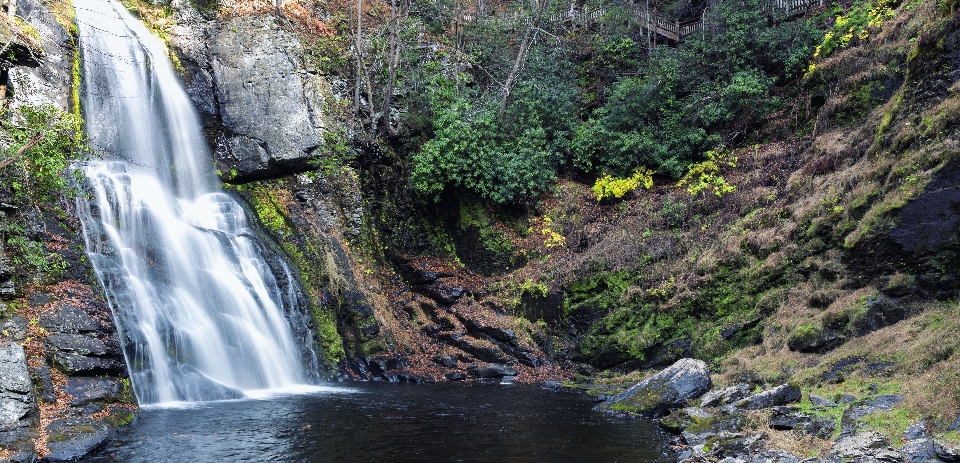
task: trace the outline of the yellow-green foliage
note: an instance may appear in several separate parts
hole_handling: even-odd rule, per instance
[[[281,199],[274,194],[273,190],[270,186],[262,185],[256,185],[243,188],[250,193],[249,198],[252,205],[261,223],[272,233],[281,237],[287,236],[292,232],[287,216],[287,210]]]
[[[345,352],[342,339],[337,330],[335,316],[329,311],[320,309],[317,304],[314,304],[314,319],[317,324],[316,332],[319,337],[320,343],[329,362],[333,364],[337,363],[345,358]]]
[[[541,228],[541,232],[544,237],[544,243],[547,248],[559,247],[563,247],[566,245],[565,241],[565,237],[551,228],[553,222],[551,218],[545,216],[543,219],[543,227]]]
[[[885,20],[894,16],[894,12],[891,8],[892,0],[879,0],[875,2],[869,2],[864,4],[856,3],[846,15],[836,15],[833,28],[825,33],[822,43],[815,49],[814,58],[823,58],[828,56],[837,48],[844,48],[850,45],[855,37],[861,40],[868,39],[871,30],[879,30]]]
[[[712,189],[715,195],[719,198],[736,190],[736,186],[728,183],[720,173],[721,167],[736,167],[739,159],[723,148],[716,150],[707,151],[707,159],[699,163],[692,164],[682,179],[678,182],[678,186],[686,186],[689,194],[695,195],[704,190]]]
[[[311,299],[318,340],[330,367],[346,357],[343,342],[337,330],[336,316],[332,309],[323,305],[319,298],[322,286],[330,279],[322,267],[314,264],[321,260],[320,251],[310,244],[305,246],[289,240],[294,237],[294,230],[285,201],[282,185],[275,182],[258,182],[234,187],[248,200],[261,224],[280,241],[282,249],[291,262],[300,272],[301,280]]]
[[[649,190],[653,184],[653,170],[641,167],[634,170],[632,176],[625,178],[617,178],[605,173],[597,179],[592,189],[598,201],[608,198],[621,198],[628,193],[641,186]]]
[[[127,9],[132,14],[139,18],[152,32],[166,44],[169,39],[169,33],[174,23],[173,22],[169,7],[154,5],[144,0],[125,0],[121,2]]]

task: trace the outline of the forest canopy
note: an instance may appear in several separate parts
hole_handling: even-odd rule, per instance
[[[812,20],[788,17],[767,7],[767,0],[722,1],[702,13],[706,27],[676,43],[648,32],[629,4],[607,7],[597,22],[576,27],[550,18],[562,17],[570,5],[543,0],[534,6],[523,4],[522,20],[507,20],[495,13],[456,26],[456,35],[441,35],[439,51],[409,59],[427,63],[401,74],[401,79],[426,84],[418,95],[406,98],[409,110],[397,125],[405,126],[420,143],[412,151],[411,182],[417,192],[434,199],[447,188],[463,190],[498,204],[525,204],[547,191],[559,174],[595,178],[604,174],[625,177],[638,168],[650,169],[659,176],[677,179],[712,149],[744,139],[758,122],[782,105],[776,87],[800,77],[813,56],[820,34]],[[440,24],[455,15],[435,15],[422,19],[439,33]],[[663,11],[684,11],[678,5],[660,5]]]

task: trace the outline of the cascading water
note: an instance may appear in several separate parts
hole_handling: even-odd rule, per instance
[[[272,252],[262,244],[250,227],[241,206],[219,188],[195,112],[175,76],[160,42],[120,4],[112,0],[74,0],[83,60],[83,106],[90,143],[104,158],[82,167],[92,192],[79,203],[88,253],[115,313],[135,391],[141,403],[208,400],[242,397],[247,390],[270,389],[317,381],[317,361],[301,307],[301,293],[285,264],[279,258],[267,263]]]

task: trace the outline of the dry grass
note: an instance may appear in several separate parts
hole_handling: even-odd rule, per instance
[[[794,455],[811,457],[826,454],[833,442],[803,432],[791,430],[778,430],[770,428],[769,421],[769,411],[747,411],[749,429],[744,431],[754,433],[763,432],[767,434],[766,443],[766,448],[784,450]]]
[[[878,384],[880,391],[894,391],[905,396],[905,401],[897,407],[904,410],[907,416],[924,417],[935,431],[942,433],[945,426],[955,420],[960,410],[960,343],[956,336],[960,329],[960,307],[955,303],[922,303],[910,308],[919,315],[893,325],[854,339],[826,354],[802,354],[777,345],[768,336],[762,345],[748,347],[725,359],[722,364],[722,372],[714,377],[717,384],[731,384],[746,372],[756,372],[763,378],[791,377],[801,382],[805,388],[822,395],[846,393],[859,397],[870,394],[868,384]],[[823,382],[823,374],[841,359],[860,358],[865,359],[844,373],[845,381],[837,385]],[[836,306],[853,296],[848,296],[837,301]]]

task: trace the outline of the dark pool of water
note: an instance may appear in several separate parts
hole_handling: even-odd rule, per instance
[[[269,396],[261,399],[208,403],[185,408],[146,408],[137,425],[121,434],[118,440],[86,462],[202,462],[225,461],[342,462],[673,462],[666,450],[669,437],[649,420],[619,418],[593,411],[590,400],[578,394],[545,390],[532,386],[510,385],[421,385],[374,383],[347,383],[309,394]]]

